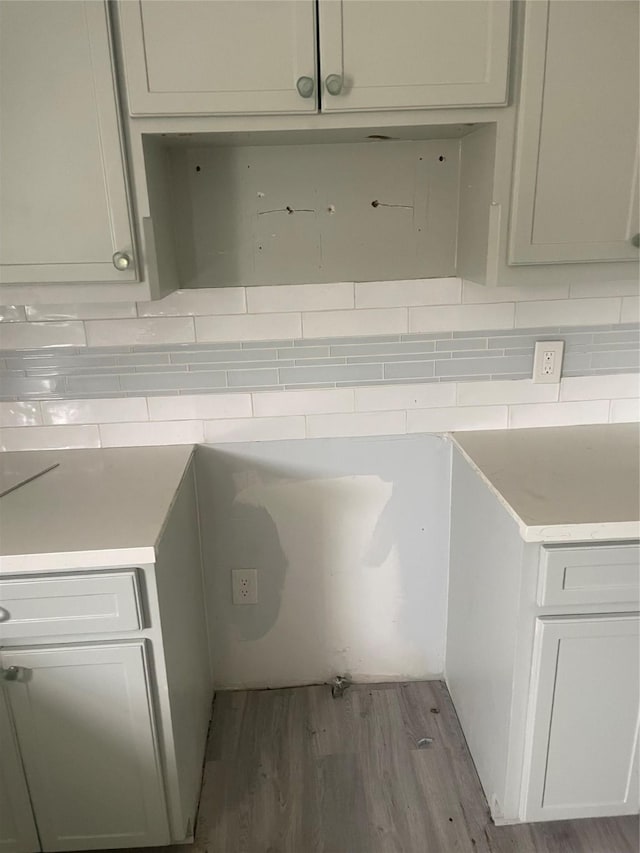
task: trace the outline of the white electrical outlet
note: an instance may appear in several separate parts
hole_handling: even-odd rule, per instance
[[[258,590],[257,569],[233,569],[231,573],[232,579],[232,601],[234,605],[246,605],[258,603]]]
[[[564,347],[564,341],[539,341],[535,344],[533,368],[533,374],[532,378],[534,383],[559,383],[561,378]]]

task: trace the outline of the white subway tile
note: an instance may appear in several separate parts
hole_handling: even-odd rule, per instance
[[[459,407],[436,409],[415,410],[407,412],[407,431],[411,433],[418,432],[442,432],[493,429],[502,429],[507,427],[508,417],[508,408],[504,406],[478,406],[476,407]]]
[[[142,317],[153,316],[180,316],[199,315],[240,314],[246,312],[245,287],[228,287],[226,288],[209,288],[182,290],[175,291],[161,300],[138,303],[138,316]]]
[[[58,346],[85,346],[86,342],[84,324],[79,321],[66,321],[64,322],[50,322],[36,323],[32,322],[20,323],[9,323],[0,325],[0,349],[9,349],[40,348]]]
[[[620,298],[604,298],[602,299],[574,299],[533,302],[521,302],[516,305],[516,315],[515,328],[531,328],[555,325],[572,326],[611,324],[619,322],[620,308]]]
[[[202,342],[247,341],[292,339],[301,337],[301,315],[297,313],[283,313],[279,314],[211,316],[195,317],[196,340]]]
[[[621,400],[612,400],[610,406],[610,415],[609,419],[611,423],[617,423],[640,422],[640,399],[623,399]]]
[[[144,345],[194,342],[195,341],[193,322],[191,317],[177,317],[173,318],[157,318],[110,320],[101,320],[85,321],[88,346]]]
[[[246,393],[227,394],[223,393],[209,394],[177,395],[162,397],[149,397],[147,401],[150,420],[202,420],[216,418],[230,418],[251,417],[252,413],[251,395]]]
[[[71,426],[40,426],[8,428],[3,428],[0,432],[0,451],[12,451],[58,449],[95,448],[100,447],[100,439],[97,425]]]
[[[109,303],[65,304],[45,304],[27,305],[25,309],[28,321],[48,321],[99,319],[114,319],[133,318],[137,316],[135,302],[126,302],[120,303],[115,302]]]
[[[489,287],[465,280],[463,283],[462,302],[470,304],[477,303],[493,303],[565,299],[569,297],[569,285],[554,284],[519,285],[498,287]]]
[[[240,420],[235,419],[211,421],[204,422],[204,440],[208,443],[222,443],[300,439],[305,438],[305,418],[301,416],[291,416],[287,417],[277,417],[255,418]]]
[[[308,338],[396,334],[407,333],[407,308],[391,308],[389,309],[357,309],[349,311],[332,311],[303,314],[303,337]]]
[[[190,444],[202,443],[203,435],[202,422],[195,420],[191,421],[124,423],[101,424],[99,428],[103,447],[136,446]]]
[[[596,400],[620,398],[628,398],[640,396],[640,373],[630,373],[628,374],[614,374],[591,376],[568,377],[562,379],[560,390],[560,401]]]
[[[0,322],[26,322],[26,313],[24,307],[20,305],[0,305]]]
[[[339,388],[341,389],[296,390],[275,392],[253,393],[253,399],[254,415],[259,416],[271,416],[294,415],[346,412],[352,412],[354,408],[354,393],[352,388]]]
[[[336,437],[359,436],[394,435],[406,433],[406,413],[402,411],[387,411],[383,412],[370,412],[364,413],[313,415],[307,416],[307,434],[308,438],[321,437]]]
[[[476,330],[488,330],[509,329],[513,327],[514,319],[514,305],[510,303],[499,304],[448,306],[440,306],[425,308],[409,308],[409,332],[426,332]]]
[[[570,285],[570,298],[576,298],[601,297],[621,297],[638,295],[640,287],[638,280],[623,280],[612,282],[606,281],[575,283]]]
[[[456,383],[418,383],[403,385],[391,385],[375,387],[361,387],[355,389],[355,395],[356,411],[362,411],[404,410],[410,409],[454,406],[456,399]]]
[[[333,283],[327,284],[259,286],[247,288],[247,304],[249,313],[305,311],[319,311],[337,309],[350,309],[354,307],[354,283]]]
[[[531,403],[543,403],[557,401],[559,392],[559,383],[549,384],[537,384],[528,379],[521,380],[508,380],[469,382],[458,383],[457,396],[457,402],[459,406]]]
[[[598,400],[583,402],[563,402],[543,404],[523,405],[515,405],[510,407],[509,426],[513,428],[555,426],[589,424],[606,423],[609,417],[609,400]]]
[[[52,425],[69,424],[94,424],[116,422],[148,420],[146,401],[144,397],[137,398],[118,398],[42,401],[43,423]]]
[[[0,402],[0,427],[13,427],[32,426],[42,424],[40,402],[34,401],[32,402]]]
[[[620,322],[623,323],[634,323],[640,321],[640,298],[636,296],[623,297],[622,304]]]
[[[460,303],[462,287],[461,279],[456,277],[416,280],[380,281],[356,283],[355,288],[355,303],[357,308],[375,308],[409,306],[419,306]]]

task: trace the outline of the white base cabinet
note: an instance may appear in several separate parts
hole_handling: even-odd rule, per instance
[[[638,704],[640,667],[639,620],[637,615],[602,616],[537,619],[535,638],[530,713],[532,725],[525,764],[524,818],[529,821],[635,813],[638,802]]]
[[[193,463],[191,459],[177,490],[155,547],[155,563],[136,565],[114,564],[98,569],[43,570],[0,576],[0,853],[153,847],[192,841],[213,695],[205,620]]]
[[[545,544],[524,541],[515,519],[458,450],[454,450],[453,468],[448,621],[445,671],[447,683],[495,823],[500,824],[636,814],[640,806],[638,786],[638,735],[640,724],[640,658],[638,605],[640,548],[636,542]]]

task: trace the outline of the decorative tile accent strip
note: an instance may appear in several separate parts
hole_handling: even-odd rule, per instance
[[[432,332],[347,338],[343,337],[210,343],[180,342],[125,346],[56,347],[0,351],[0,399],[7,401],[142,396],[350,387],[418,383],[517,380],[531,375],[534,343],[538,340],[561,339],[566,343],[563,377],[572,377],[640,371],[640,323],[583,327],[567,326],[476,331]]]

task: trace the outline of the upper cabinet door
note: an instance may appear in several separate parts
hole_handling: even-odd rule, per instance
[[[119,129],[106,5],[98,0],[32,0],[1,0],[0,5],[0,255],[0,283],[22,283],[134,281],[133,240],[126,185],[122,143]],[[128,255],[117,268],[113,257],[117,252]]]
[[[161,0],[123,0],[119,9],[130,111],[132,115],[174,115],[316,112],[317,106],[315,31],[315,0]]]
[[[536,0],[526,5],[523,73],[519,112],[509,262],[519,264],[624,260],[638,259],[638,251],[631,241],[638,230],[638,117],[639,98],[638,75],[638,3],[634,0]]]
[[[506,104],[511,5],[509,0],[387,0],[319,0],[320,49],[322,81],[322,108],[323,112],[488,105]]]

